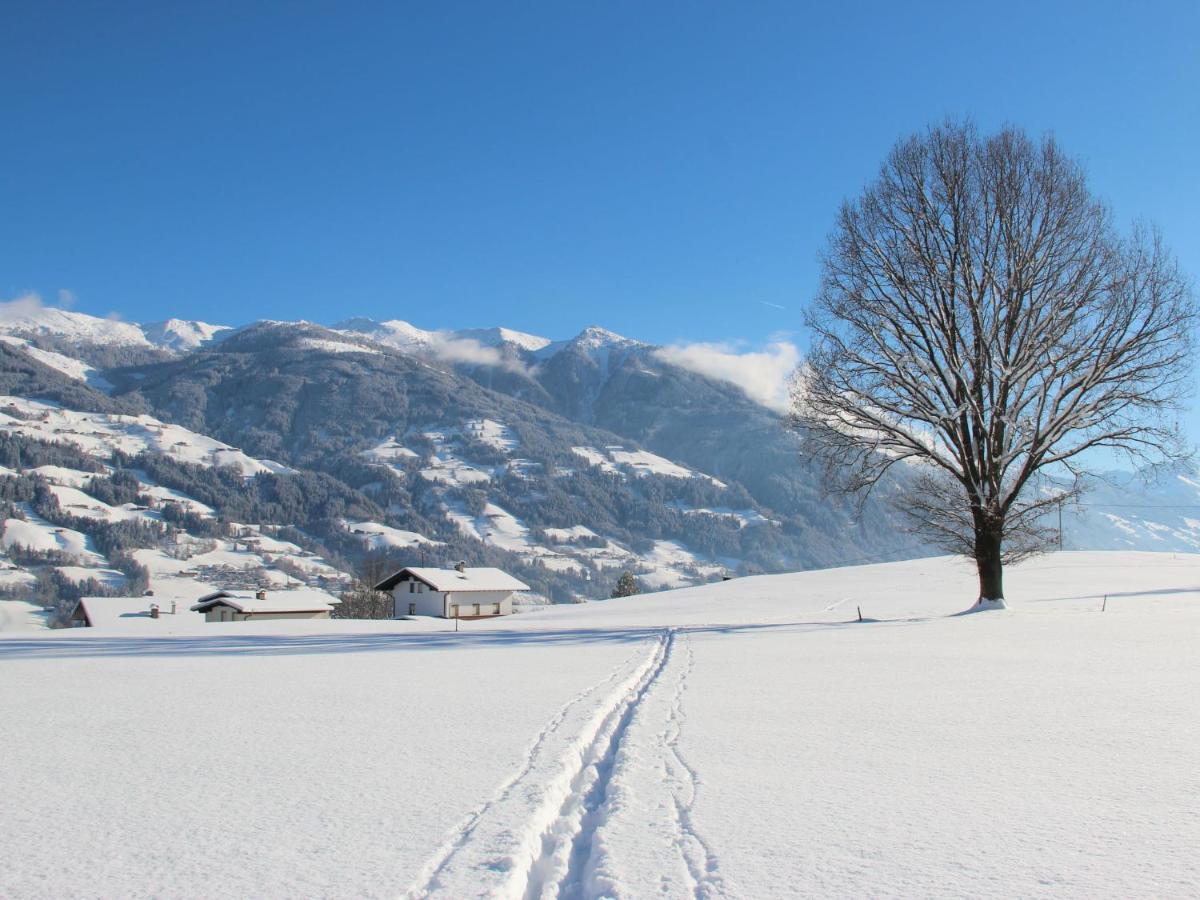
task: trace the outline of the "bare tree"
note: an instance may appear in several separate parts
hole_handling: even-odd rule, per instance
[[[1155,230],[1139,226],[1124,236],[1115,229],[1109,209],[1089,192],[1083,170],[1049,137],[1036,143],[1014,127],[983,138],[971,123],[949,122],[897,144],[862,197],[843,205],[822,261],[822,286],[806,317],[815,337],[812,352],[793,383],[794,423],[846,490],[869,490],[894,465],[907,460],[903,505],[918,531],[978,564],[981,603],[1003,604],[1003,565],[1044,548],[1043,512],[1063,495],[1044,490],[1044,475],[1076,491],[1080,476],[1101,450],[1124,452],[1141,464],[1183,458],[1186,449],[1169,416],[1189,386],[1191,335],[1197,315],[1190,286]]]
[[[365,555],[357,567],[356,577],[349,589],[340,595],[341,603],[334,607],[332,615],[336,618],[361,619],[388,619],[394,616],[394,599],[390,593],[376,590],[374,586],[402,567],[389,560],[387,553],[371,552]]]

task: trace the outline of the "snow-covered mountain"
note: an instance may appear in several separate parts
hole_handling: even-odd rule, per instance
[[[84,583],[120,590],[143,563],[152,584],[167,570],[152,561],[174,541],[211,541],[223,564],[204,565],[198,584],[259,569],[314,583],[343,583],[370,557],[443,564],[466,558],[510,569],[554,601],[605,595],[621,570],[634,570],[648,587],[677,586],[739,574],[918,556],[930,548],[901,529],[885,485],[862,509],[824,495],[820,470],[803,458],[779,415],[730,384],[672,365],[655,347],[594,326],[558,342],[502,328],[428,332],[403,321],[345,320],[332,329],[306,322],[261,322],[235,329],[180,319],[140,327],[58,310],[41,310],[0,326],[0,440],[11,500],[0,542],[9,549],[10,595],[26,594],[52,570],[61,595]],[[1109,478],[1064,513],[1064,547],[1200,550],[1200,477],[1187,469],[1147,485],[1130,477]],[[229,537],[246,528],[279,543],[270,559]]]
[[[38,344],[45,344],[42,349],[70,349],[82,356],[89,356],[89,351],[107,354],[120,350],[145,351],[159,350],[174,353],[190,351],[211,342],[224,332],[231,331],[230,326],[212,324],[196,320],[170,319],[155,323],[141,324],[126,322],[113,318],[104,318],[35,303],[17,303],[4,304],[0,317],[0,334],[23,338]]]
[[[172,319],[161,322],[140,326],[145,337],[151,344],[173,350],[184,351],[195,349],[214,340],[221,334],[232,330],[229,326],[212,324],[200,321]]]
[[[536,352],[552,344],[550,339],[502,327],[456,330],[425,330],[399,319],[380,321],[360,317],[342,321],[332,326],[333,330],[354,333],[399,350],[409,352],[427,351],[437,353],[440,348],[457,343],[474,343],[481,347],[496,348],[508,346],[527,352]]]
[[[535,358],[542,361],[547,360],[565,351],[572,351],[587,357],[599,366],[606,367],[609,356],[614,352],[648,346],[640,342],[630,339],[598,326],[588,326],[575,337],[565,340],[548,342],[535,351]]]
[[[458,330],[452,333],[459,339],[478,341],[482,345],[495,347],[508,344],[530,352],[538,352],[552,343],[550,339],[502,327]]]
[[[30,304],[23,307],[7,306],[0,321],[0,332],[30,338],[48,338],[73,344],[102,344],[117,346],[150,347],[152,343],[139,325],[114,319],[98,317],[53,307]]]
[[[441,332],[431,331],[418,328],[403,320],[376,321],[372,319],[359,317],[343,321],[331,326],[334,331],[352,333],[404,352],[410,352],[427,350],[439,342]]]

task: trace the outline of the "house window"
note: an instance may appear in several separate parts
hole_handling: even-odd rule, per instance
[[[501,603],[497,601],[494,605],[494,615],[501,615]]]
[[[478,616],[481,612],[481,608],[479,602],[474,605],[474,615]]]
[[[408,603],[408,615],[416,615],[416,603]]]
[[[416,582],[409,581],[409,593],[416,593]]]

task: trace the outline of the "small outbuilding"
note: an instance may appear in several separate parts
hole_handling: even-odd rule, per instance
[[[259,591],[223,590],[202,597],[189,610],[204,614],[206,622],[293,619],[329,619],[337,599],[323,591],[312,589],[300,589],[287,591]]]
[[[467,567],[461,563],[452,569],[407,566],[377,584],[375,590],[390,592],[394,598],[394,618],[416,615],[469,619],[490,617],[511,614],[514,592],[529,591],[529,586],[496,567]]]

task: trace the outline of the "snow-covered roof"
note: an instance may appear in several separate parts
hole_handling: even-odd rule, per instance
[[[0,632],[13,631],[20,631],[43,630],[48,628],[48,612],[41,607],[27,601],[19,600],[0,600]]]
[[[206,595],[189,608],[194,611],[203,612],[219,604],[224,604],[245,613],[294,612],[312,612],[331,611],[334,605],[341,601],[325,591],[313,588],[301,588],[293,590],[262,592],[263,596],[259,596],[259,592],[244,590],[223,590]]]
[[[76,609],[82,612],[88,624],[98,628],[137,628],[165,629],[183,624],[199,622],[203,619],[189,610],[187,599],[154,595],[130,597],[82,597]],[[150,611],[151,603],[159,606],[159,618],[153,618]],[[175,603],[175,613],[171,614],[172,604]]]
[[[375,586],[377,590],[391,590],[407,574],[427,584],[435,590],[441,592],[452,591],[456,592],[487,591],[523,591],[530,590],[529,586],[503,571],[493,567],[467,567],[462,570],[424,567],[406,567]]]

